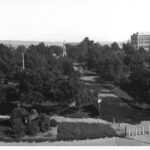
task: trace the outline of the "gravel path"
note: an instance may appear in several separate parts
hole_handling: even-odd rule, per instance
[[[135,136],[130,138],[116,138],[116,145],[121,146],[150,146],[150,135],[146,135],[142,136],[143,135],[139,136]]]
[[[0,146],[116,146],[116,143],[115,138],[106,138],[104,139],[98,139],[90,140],[74,141],[76,140],[72,141],[64,141],[54,142],[50,142],[34,143],[36,142],[30,143],[25,143],[19,142],[21,143],[12,142],[14,143],[7,143],[7,144],[3,142],[0,142]]]

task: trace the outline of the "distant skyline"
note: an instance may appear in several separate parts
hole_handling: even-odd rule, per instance
[[[10,40],[33,41],[56,41],[77,42],[83,40],[86,36],[95,41],[126,41],[130,39],[130,35],[137,32],[150,32],[150,21],[149,17],[150,11],[150,0],[0,0],[0,40]]]

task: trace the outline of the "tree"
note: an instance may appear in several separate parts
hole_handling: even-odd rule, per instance
[[[77,95],[75,95],[75,101],[77,109],[78,114],[80,109],[80,108],[85,105],[88,105],[89,103],[93,103],[93,102],[95,99],[94,94],[93,96],[93,92],[92,94],[89,90],[85,89],[85,87],[81,84],[78,91]]]
[[[0,85],[0,104],[6,102],[6,96],[7,92],[6,94],[6,88],[2,85]]]
[[[48,63],[46,57],[42,54],[38,52],[31,49],[32,50],[27,51],[25,54],[25,67],[28,68],[33,69],[31,70],[36,69],[46,69],[47,68],[48,70]]]
[[[141,102],[145,102],[150,104],[150,70],[144,69],[141,68],[141,71],[137,73],[138,72],[133,72],[130,77],[129,80],[130,78],[130,82],[129,87],[131,92],[129,93],[133,94],[131,95],[135,97],[135,99]]]
[[[83,62],[81,61],[83,61],[83,57],[84,55],[82,51],[82,49],[79,44],[77,45],[66,44],[66,46],[68,57],[75,61]]]
[[[20,75],[19,84],[18,88],[19,90],[19,99],[21,103],[29,103],[35,105],[33,106],[37,106],[38,104],[39,108],[41,104],[45,99],[45,98],[42,92],[43,88],[43,81],[41,77],[39,72],[30,70],[28,69],[24,70]]]
[[[71,76],[73,74],[74,74],[73,62],[70,58],[64,57],[65,58],[61,58],[56,61],[56,68],[61,71],[64,75]]]
[[[79,62],[83,62],[85,61],[85,57],[87,53],[89,48],[94,44],[94,41],[88,39],[90,38],[86,37],[78,44],[74,45],[68,44],[66,45],[67,49],[68,57],[73,59],[74,60]]]
[[[117,42],[113,42],[111,45],[111,49],[114,51],[116,51],[120,50],[120,48]]]
[[[144,53],[145,53],[145,49],[143,47],[139,47],[139,52]]]
[[[128,66],[130,66],[132,62],[132,55],[133,57],[136,52],[133,46],[129,43],[125,44],[124,42],[123,45],[123,50],[125,53],[124,64]]]
[[[53,96],[56,100],[59,103],[63,103],[68,104],[72,102],[73,100],[74,102],[74,98],[75,96],[78,92],[79,85],[80,83],[78,79],[72,77],[70,78],[66,78],[66,79],[62,77],[63,78],[56,79],[54,83],[56,84],[54,84],[54,88],[53,92],[54,96]]]
[[[0,81],[4,80],[5,76],[4,74],[0,69]]]
[[[94,44],[90,47],[88,49],[86,57],[87,65],[89,69],[95,69],[97,67],[98,61],[99,60],[101,56],[101,52],[100,49],[99,44],[96,43]]]
[[[104,79],[104,81],[108,81],[119,82],[119,80],[121,77],[123,73],[123,70],[124,66],[122,61],[117,55],[112,53],[112,54],[107,55],[103,56],[104,57],[100,59],[97,66],[97,72],[102,82]]]

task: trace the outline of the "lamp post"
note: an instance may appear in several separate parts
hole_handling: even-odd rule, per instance
[[[100,105],[102,101],[100,94],[99,92],[98,95],[98,102],[97,100],[98,104],[99,114],[99,119],[100,117],[100,109],[101,111]]]

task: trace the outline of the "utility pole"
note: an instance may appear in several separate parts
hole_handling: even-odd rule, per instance
[[[22,59],[23,71],[25,69],[24,56],[24,52],[22,52]]]

